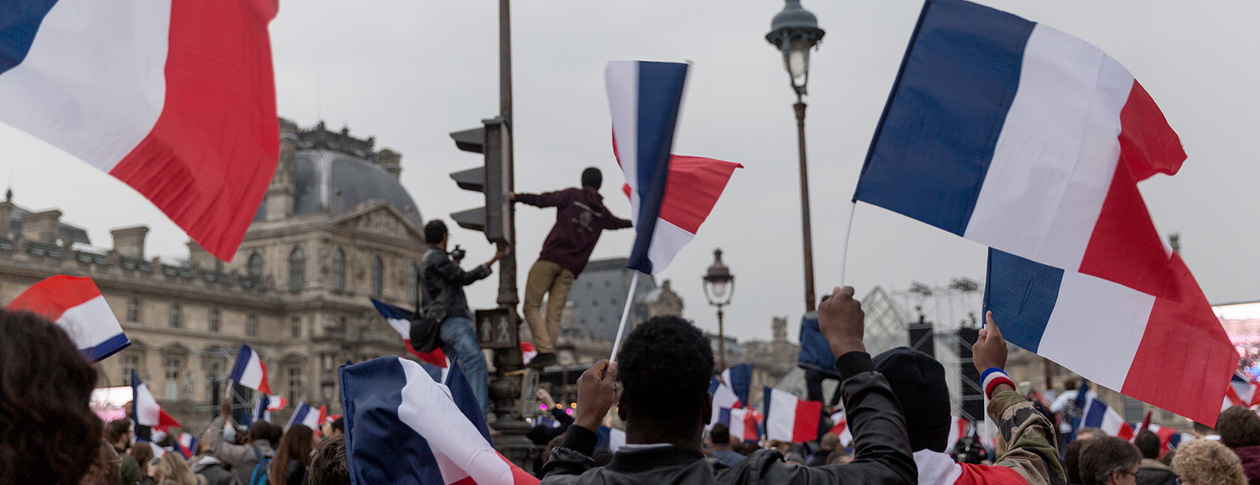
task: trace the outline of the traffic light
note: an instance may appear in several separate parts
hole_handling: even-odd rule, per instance
[[[460,150],[484,154],[484,163],[482,167],[456,172],[450,175],[461,189],[482,192],[485,197],[485,206],[453,213],[450,217],[462,228],[484,232],[488,241],[498,244],[508,244],[507,235],[511,233],[510,202],[507,198],[510,174],[505,169],[506,148],[509,144],[510,133],[501,117],[483,120],[483,127],[449,133]]]

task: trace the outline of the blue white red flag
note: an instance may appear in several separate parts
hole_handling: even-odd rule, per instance
[[[1260,403],[1260,393],[1257,392],[1257,385],[1236,372],[1231,379],[1230,386],[1223,401],[1221,409],[1222,412],[1232,406],[1238,406],[1249,407]]]
[[[749,363],[735,365],[722,371],[722,379],[725,384],[730,387],[741,403],[751,403],[751,387],[753,372],[753,365]]]
[[[631,219],[635,226],[636,236],[627,267],[649,274],[656,274],[665,269],[681,247],[692,238],[685,231],[659,219],[667,189],[671,149],[685,85],[688,64],[638,61],[613,61],[606,67],[606,79],[613,130],[614,150],[631,191]]]
[[[764,416],[752,409],[729,409],[730,423],[729,421],[728,426],[731,436],[737,438],[743,442],[750,442],[754,443],[759,441],[762,434],[762,427],[764,420]]]
[[[1146,91],[1123,66],[1094,46],[1046,26],[963,0],[928,0],[925,5],[867,157],[854,199],[880,206],[991,247],[986,302],[1009,341],[1048,358],[1108,388],[1205,423],[1213,423],[1239,357],[1190,272],[1156,230],[1135,183],[1158,173],[1175,174],[1186,157],[1178,138]]]
[[[270,399],[267,395],[263,395],[258,401],[251,418],[252,422],[265,421],[271,423],[271,413],[269,407],[269,403]]]
[[[266,367],[259,354],[246,344],[242,344],[237,356],[234,366],[229,379],[245,387],[267,394],[271,392],[269,385]]]
[[[1132,439],[1135,435],[1133,428],[1129,423],[1125,422],[1122,416],[1116,411],[1097,398],[1097,394],[1089,390],[1086,404],[1083,410],[1081,421],[1081,427],[1091,427],[1100,428],[1109,435],[1128,440]]]
[[[371,299],[374,306],[396,332],[400,334],[407,351],[427,363],[443,367],[447,365],[446,356],[440,347],[435,348],[430,352],[425,353],[419,352],[413,348],[410,342],[410,323],[414,316],[414,312],[376,299]]]
[[[56,275],[45,279],[33,285],[8,304],[7,309],[13,311],[30,311],[54,323],[66,331],[79,349],[92,361],[98,362],[129,346],[130,342],[124,333],[118,321],[99,290],[90,278]]]
[[[319,409],[312,407],[302,401],[298,404],[285,427],[286,430],[294,424],[302,424],[313,430],[318,431],[320,425],[322,421],[322,417],[323,412]]]
[[[788,442],[800,443],[813,441],[817,438],[822,409],[822,403],[818,401],[805,401],[800,399],[788,392],[766,387],[765,392],[764,404],[765,426],[767,439]]]
[[[0,120],[54,145],[133,187],[157,206],[211,254],[226,261],[232,258],[261,202],[279,159],[279,137],[268,25],[279,9],[275,0],[253,0],[228,2],[36,0],[6,3],[0,22]]]
[[[730,425],[730,410],[744,407],[744,404],[730,387],[716,378],[711,378],[710,393],[712,396],[712,409],[710,426],[719,422]]]
[[[180,423],[167,414],[159,405],[147,386],[141,382],[137,373],[132,369],[131,376],[131,383],[133,391],[133,397],[132,418],[136,424],[153,428],[165,432],[171,427],[181,427]]]
[[[275,411],[283,409],[287,406],[288,400],[281,396],[277,396],[271,395],[267,396],[267,400],[266,409],[269,411]]]
[[[199,440],[196,436],[188,433],[181,433],[177,442],[178,450],[184,455],[185,459],[191,459],[192,456],[196,454]]]
[[[396,357],[383,357],[340,368],[347,451],[352,483],[431,483],[438,484],[475,483],[480,485],[537,484],[538,480],[500,455],[461,410],[448,387],[439,383],[418,363]]]

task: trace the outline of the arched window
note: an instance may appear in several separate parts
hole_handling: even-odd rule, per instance
[[[419,293],[418,276],[419,269],[415,262],[409,265],[408,278],[408,295],[413,306],[419,306],[420,297]]]
[[[249,256],[247,268],[248,276],[252,279],[261,280],[263,271],[263,263],[262,256],[256,252]]]
[[[291,291],[299,291],[305,286],[305,257],[302,249],[299,247],[293,250],[289,256],[289,287]]]
[[[345,291],[345,254],[343,250],[338,247],[334,252],[332,270],[333,286],[334,290],[341,291]]]
[[[371,273],[372,295],[376,298],[381,298],[383,293],[384,272],[383,263],[380,257],[378,256],[373,259],[371,267]]]

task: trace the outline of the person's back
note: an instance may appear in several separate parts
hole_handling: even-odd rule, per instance
[[[1174,485],[1178,483],[1176,474],[1172,470],[1172,468],[1159,460],[1161,448],[1161,441],[1159,436],[1149,430],[1143,430],[1135,437],[1133,442],[1142,456],[1136,479],[1137,485]]]
[[[231,414],[230,400],[225,399],[221,405],[220,415],[213,420],[203,435],[202,440],[208,443],[210,452],[223,463],[230,467],[233,480],[237,483],[249,484],[259,462],[269,461],[275,455],[269,440],[272,431],[270,424],[265,421],[255,422],[249,429],[249,440],[247,444],[239,445],[228,443],[223,437],[225,418]],[[259,472],[265,477],[266,470],[264,469]]]
[[[861,342],[863,315],[848,286],[820,305],[820,325],[838,358],[836,367],[845,378],[842,385],[849,422],[853,428],[856,456],[850,464],[818,467],[789,466],[777,450],[758,450],[733,467],[703,457],[700,447],[703,426],[710,421],[707,389],[714,362],[708,339],[695,327],[678,317],[657,317],[640,324],[625,340],[616,366],[602,360],[585,373],[578,382],[578,418],[544,468],[544,484],[699,484],[914,483],[917,474],[906,437],[905,424],[886,381],[876,372]],[[619,372],[623,390],[616,410],[625,423],[627,444],[621,446],[608,466],[588,468],[597,437],[593,431],[612,404]]]
[[[1221,443],[1232,450],[1239,458],[1250,485],[1260,485],[1260,416],[1250,409],[1240,406],[1234,406],[1227,409],[1220,414],[1216,427],[1219,431]]]

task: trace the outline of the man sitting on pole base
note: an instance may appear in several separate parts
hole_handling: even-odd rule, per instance
[[[856,453],[850,464],[815,467],[788,465],[777,450],[767,449],[756,451],[734,467],[705,459],[701,451],[701,437],[710,417],[712,396],[707,392],[715,361],[709,340],[695,326],[678,317],[655,317],[637,326],[625,339],[616,363],[599,361],[580,377],[577,386],[577,416],[562,445],[554,449],[544,469],[544,484],[638,483],[656,485],[670,483],[769,484],[849,483],[912,484],[918,478],[904,421],[893,393],[884,377],[876,371],[863,343],[863,313],[851,287],[837,288],[819,310],[821,329],[838,358],[835,365],[845,379],[841,385]],[[614,403],[618,376],[623,384],[617,411],[626,424],[626,444],[620,447],[609,464],[595,469],[591,457],[597,442],[596,428]]]
[[[564,308],[574,281],[588,263],[591,253],[604,229],[620,229],[633,227],[630,221],[613,216],[604,205],[598,190],[602,183],[602,175],[599,169],[590,167],[583,171],[581,178],[582,187],[540,194],[509,194],[510,200],[538,207],[557,207],[556,221],[545,241],[539,259],[530,267],[524,292],[523,315],[530,327],[534,347],[539,354],[530,362],[529,367],[541,369],[556,363],[555,345]],[[545,321],[540,310],[544,294],[548,300]]]

